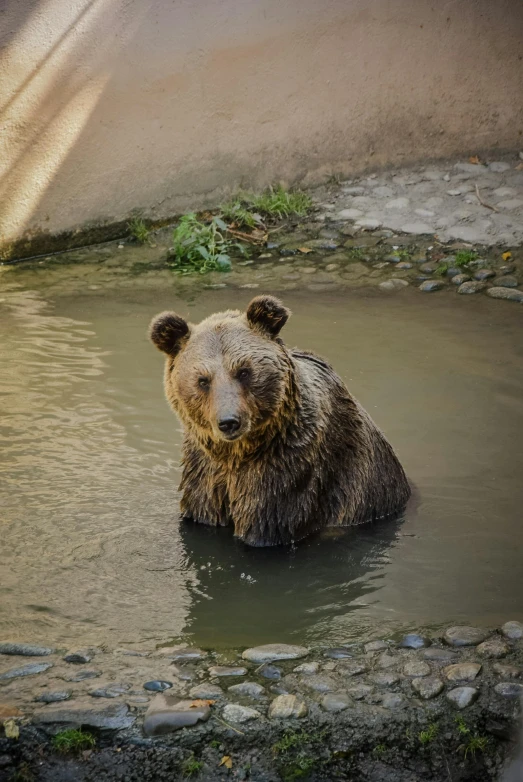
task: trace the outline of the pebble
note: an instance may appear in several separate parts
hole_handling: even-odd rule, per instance
[[[408,286],[409,283],[406,280],[395,278],[389,280],[381,282],[378,287],[382,290],[392,292],[396,291]]]
[[[256,683],[252,682],[241,682],[241,683],[228,687],[228,691],[234,695],[237,695],[254,698],[259,698],[264,692],[264,687]]]
[[[459,274],[454,276],[451,280],[452,284],[459,286],[463,285],[465,283],[469,282],[471,278],[467,274]]]
[[[494,173],[503,173],[510,169],[510,163],[494,161],[488,164],[489,170]]]
[[[400,678],[398,674],[390,672],[377,672],[369,676],[369,677],[373,682],[379,686],[385,687],[394,685],[398,682]]]
[[[439,280],[426,280],[419,286],[419,290],[423,292],[431,292],[440,290],[445,287],[444,281]]]
[[[104,688],[98,688],[89,692],[89,696],[97,698],[115,698],[129,691],[131,685],[123,684],[114,684]]]
[[[448,681],[473,681],[481,671],[482,665],[477,663],[471,663],[468,662],[464,663],[460,663],[447,666],[443,671]]]
[[[335,680],[331,677],[327,675],[312,675],[302,679],[301,681],[304,686],[317,692],[330,692],[335,690],[337,685]]]
[[[352,208],[342,210],[337,214],[337,218],[341,220],[355,220],[363,216],[363,212],[361,210]]]
[[[396,268],[400,270],[408,270],[413,268],[413,264],[409,262],[404,261],[397,263],[397,264]]]
[[[494,686],[494,691],[499,695],[503,697],[510,698],[518,698],[523,695],[523,684],[515,682],[501,682]]]
[[[506,664],[498,663],[494,663],[492,667],[494,672],[506,678],[519,678],[522,674],[522,670],[515,666]]]
[[[366,653],[384,650],[388,649],[388,645],[384,641],[378,640],[376,641],[369,642],[364,645],[364,650]]]
[[[182,681],[191,681],[194,677],[194,673],[188,670],[173,663],[171,669],[172,674]]]
[[[332,659],[345,659],[353,657],[353,652],[349,649],[345,647],[338,647],[326,650],[323,655],[324,657]]]
[[[65,680],[69,682],[73,682],[75,683],[83,681],[88,679],[92,679],[101,676],[101,671],[91,670],[82,670],[75,674],[74,676],[68,677]]]
[[[504,636],[512,640],[517,640],[523,638],[523,623],[516,621],[508,621],[502,626],[501,631]]]
[[[260,718],[262,716],[259,711],[249,707],[242,706],[238,704],[227,704],[223,710],[223,716],[226,721],[238,724],[242,724],[246,722]]]
[[[487,290],[487,295],[498,299],[502,299],[519,302],[523,302],[523,291],[517,290],[512,289],[504,287],[492,287]]]
[[[47,656],[55,653],[56,649],[49,647],[44,647],[22,643],[0,643],[0,654],[9,655],[32,656]]]
[[[461,295],[475,294],[480,292],[485,289],[486,286],[485,283],[477,281],[467,281],[460,285],[457,290],[457,293]]]
[[[48,704],[68,700],[71,698],[71,691],[52,691],[48,692],[45,692],[35,698],[35,701]]]
[[[162,692],[168,689],[172,688],[173,684],[171,682],[159,680],[153,680],[147,682],[143,684],[144,689],[154,692]]]
[[[87,650],[79,650],[77,651],[69,652],[63,657],[64,661],[73,664],[84,664],[89,663],[92,659],[92,654]]]
[[[356,660],[344,662],[338,666],[337,670],[339,674],[345,676],[350,677],[364,673],[367,671],[367,665],[362,661]]]
[[[421,271],[425,273],[430,274],[435,273],[438,268],[438,264],[435,263],[431,261],[427,261],[429,262],[422,263],[419,267],[420,271]]]
[[[446,649],[435,647],[431,647],[424,650],[423,655],[426,659],[438,662],[450,662],[458,656],[456,652]]]
[[[305,702],[299,699],[296,695],[288,694],[283,694],[277,696],[272,702],[269,708],[268,715],[270,719],[282,719],[294,717],[299,718],[305,717],[308,712],[308,708]]]
[[[493,281],[493,285],[498,287],[515,288],[519,285],[518,280],[514,276],[510,275],[504,275],[500,277],[496,277]]]
[[[406,634],[402,639],[398,645],[401,648],[417,649],[430,646],[430,640],[427,638],[417,634]]]
[[[400,197],[389,201],[385,204],[385,208],[388,209],[401,210],[405,209],[409,206],[410,202],[408,198]]]
[[[339,264],[333,263],[329,263],[325,268],[327,272],[331,272],[339,268]]]
[[[442,680],[437,677],[431,676],[429,677],[419,677],[412,679],[411,686],[424,700],[432,699],[441,693],[444,687]]]
[[[403,233],[420,235],[427,234],[432,234],[434,231],[433,227],[425,223],[421,222],[415,222],[411,223],[406,223],[400,228]]]
[[[211,666],[208,670],[209,675],[213,677],[243,676],[247,674],[247,669],[243,667],[219,666]]]
[[[244,651],[242,655],[243,659],[256,663],[270,662],[278,660],[288,660],[297,659],[309,655],[309,649],[301,646],[282,644],[269,644],[251,648]]]
[[[348,195],[359,196],[359,195],[363,195],[365,191],[365,188],[361,186],[348,186],[346,187],[342,187],[342,192]]]
[[[429,665],[426,662],[414,660],[406,663],[403,669],[404,675],[412,678],[419,677],[424,677],[430,675],[431,669]]]
[[[65,724],[76,728],[89,727],[112,730],[119,730],[130,727],[134,723],[136,718],[130,714],[128,706],[123,703],[98,703],[89,697],[68,702],[65,706],[57,703],[48,705],[34,713],[32,721],[42,724]]]
[[[490,269],[479,269],[473,274],[474,280],[483,281],[495,277],[495,272]]]
[[[143,730],[146,736],[158,736],[173,732],[184,727],[190,727],[201,721],[205,721],[209,719],[211,712],[210,706],[206,703],[196,706],[192,700],[181,700],[174,694],[159,693],[151,702],[145,716]]]
[[[363,684],[359,684],[354,686],[347,689],[347,694],[355,700],[361,700],[372,694],[374,692],[374,688],[372,686]]]
[[[330,713],[335,713],[343,711],[349,707],[352,702],[349,696],[343,692],[336,693],[329,693],[323,697],[321,704],[324,710]]]
[[[189,692],[190,697],[196,699],[220,699],[223,695],[223,689],[218,685],[208,683],[204,683],[192,687]]]
[[[450,645],[456,647],[476,646],[487,638],[489,634],[489,631],[479,628],[464,626],[454,626],[447,629],[444,635],[444,640]]]
[[[479,696],[479,691],[473,687],[463,686],[454,688],[448,692],[446,696],[449,701],[459,709],[462,710],[475,702]]]
[[[497,206],[499,209],[511,211],[513,210],[520,209],[523,205],[523,199],[512,199],[504,200],[498,203]]]
[[[53,663],[34,663],[18,668],[12,669],[0,675],[0,681],[5,681],[16,678],[39,674],[53,667]]]
[[[380,220],[373,218],[362,218],[357,221],[357,227],[363,230],[374,230],[379,228],[382,226],[382,222]]]
[[[380,668],[385,669],[395,666],[398,662],[397,658],[394,657],[387,653],[383,653],[377,660],[377,664]]]
[[[312,675],[316,674],[319,670],[320,666],[318,662],[309,662],[307,663],[303,663],[294,668],[293,671],[296,673],[301,673],[307,675]]]
[[[257,283],[249,283],[247,284],[243,284],[239,286],[239,288],[244,289],[255,289],[259,288],[259,284]]]
[[[395,709],[404,708],[406,705],[406,701],[403,695],[399,693],[385,693],[382,698],[381,703],[381,707],[388,709]]]
[[[506,656],[510,651],[508,646],[501,638],[493,637],[478,645],[476,650],[481,656],[489,658],[500,658]]]
[[[262,677],[271,680],[280,680],[282,673],[281,669],[275,666],[268,664],[264,664],[255,671]]]

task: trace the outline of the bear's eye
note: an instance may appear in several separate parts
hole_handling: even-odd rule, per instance
[[[239,381],[243,381],[247,380],[250,376],[250,370],[247,368],[242,368],[240,369],[239,369],[236,376]]]
[[[198,380],[198,386],[204,390],[208,390],[210,386],[210,379],[206,377],[200,377]]]

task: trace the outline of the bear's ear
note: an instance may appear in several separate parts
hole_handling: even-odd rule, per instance
[[[184,319],[172,312],[167,311],[158,315],[152,320],[149,330],[149,336],[158,349],[171,356],[176,356],[182,346],[183,340],[187,338],[190,330],[188,324]]]
[[[257,328],[271,337],[276,337],[287,321],[291,313],[277,298],[270,296],[258,296],[252,300],[248,306],[246,314],[248,322],[251,327]]]

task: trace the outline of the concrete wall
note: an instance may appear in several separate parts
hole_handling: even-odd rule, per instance
[[[21,238],[124,220],[134,208],[160,219],[187,207],[219,200],[224,189],[240,186],[261,187],[275,181],[312,183],[331,174],[490,148],[523,147],[523,2],[517,0],[5,0],[0,5],[0,228],[4,249]]]

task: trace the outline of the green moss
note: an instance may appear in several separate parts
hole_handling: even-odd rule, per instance
[[[84,732],[80,729],[67,729],[56,734],[52,739],[52,745],[55,750],[61,754],[78,753],[84,750],[92,748],[96,745],[96,741],[93,735],[88,732]]]
[[[294,749],[301,747],[310,741],[312,737],[308,733],[302,732],[289,731],[284,734],[280,740],[273,745],[272,750],[274,754],[279,755],[284,754]]]
[[[439,726],[435,723],[430,723],[426,730],[421,731],[418,736],[419,742],[423,745],[429,744],[436,739],[439,733]]]
[[[387,749],[386,745],[382,743],[375,746],[372,751],[373,756],[378,759],[382,758],[385,753]]]
[[[280,774],[283,782],[293,782],[296,780],[305,778],[312,770],[316,764],[316,761],[312,758],[301,753],[299,756],[280,767]]]
[[[182,772],[185,778],[190,778],[195,777],[199,774],[202,769],[204,765],[202,761],[198,761],[192,754],[190,757],[186,759],[182,765]]]

